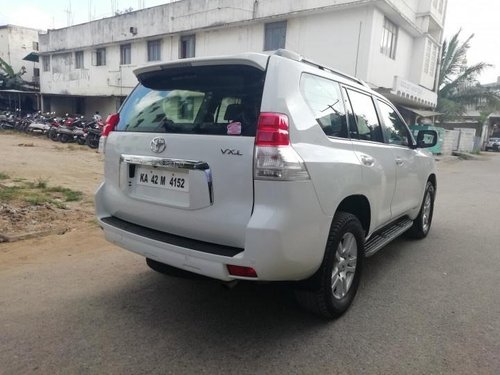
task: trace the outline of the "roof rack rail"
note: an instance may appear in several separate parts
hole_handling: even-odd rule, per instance
[[[296,61],[308,64],[316,67],[322,70],[331,72],[351,80],[368,88],[370,88],[368,84],[362,80],[358,78],[342,72],[338,70],[322,65],[311,60],[305,58],[301,55],[293,51],[285,49],[279,49],[274,52],[275,56],[276,55]]]

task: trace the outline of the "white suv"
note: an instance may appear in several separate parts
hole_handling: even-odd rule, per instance
[[[431,224],[436,187],[436,176],[433,157],[422,149],[435,145],[437,134],[432,131],[421,131],[416,141],[391,103],[358,79],[313,63],[292,52],[280,50],[271,55],[251,53],[225,57],[187,59],[140,68],[134,71],[140,83],[129,96],[118,113],[109,117],[103,135],[105,158],[105,179],[96,194],[97,217],[107,239],[124,248],[144,256],[151,268],[164,273],[193,273],[221,280],[296,281],[298,300],[309,309],[329,318],[337,317],[350,306],[358,286],[364,259],[404,232],[418,238],[426,237]]]

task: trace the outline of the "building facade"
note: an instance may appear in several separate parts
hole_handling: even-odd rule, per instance
[[[37,62],[22,60],[31,53],[37,52],[39,48],[39,44],[38,40],[39,30],[12,25],[2,25],[0,28],[0,57],[10,65],[11,65],[16,73],[24,67],[27,71],[22,77],[25,81],[38,84],[40,75]]]
[[[421,109],[430,110],[435,107],[437,99],[435,85],[446,10],[446,0],[180,0],[172,3],[48,32],[40,35],[42,101],[44,110],[89,114],[97,110],[104,115],[115,111],[137,82],[132,72],[137,66],[183,58],[230,54],[252,51],[267,51],[284,48],[297,52],[319,63],[358,77],[399,105],[405,117],[411,116],[411,111]]]
[[[29,112],[38,109],[40,105],[38,92],[40,75],[40,70],[37,63],[39,45],[38,40],[39,30],[13,25],[0,25],[0,58],[12,67],[15,73],[25,69],[25,73],[21,77],[26,83],[22,92],[0,82],[0,110],[6,110],[13,111],[18,109]]]

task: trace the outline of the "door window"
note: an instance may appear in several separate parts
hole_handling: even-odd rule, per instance
[[[405,146],[410,146],[410,135],[408,130],[405,124],[396,111],[386,103],[377,100],[379,107],[381,116],[384,126],[384,133],[385,139],[389,144],[393,144]]]
[[[300,87],[302,95],[314,115],[314,116],[326,135],[345,138],[348,138],[346,113],[340,89],[340,85],[334,81],[309,74],[304,74],[301,79]]]
[[[348,89],[348,94],[353,110],[356,126],[352,132],[351,138],[370,141],[383,142],[381,128],[373,101],[371,96],[352,90]]]

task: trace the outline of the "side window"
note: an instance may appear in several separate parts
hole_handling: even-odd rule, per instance
[[[391,144],[401,145],[406,146],[410,146],[410,138],[408,129],[395,110],[385,103],[377,100],[380,110],[381,117],[384,124],[384,133],[386,141]]]
[[[352,107],[357,128],[357,138],[361,140],[366,140],[370,141],[383,142],[382,134],[375,107],[371,96],[355,91],[347,89],[348,94]]]
[[[301,80],[300,87],[302,95],[314,115],[314,116],[326,135],[329,136],[348,138],[346,113],[341,92],[340,85],[334,81],[309,74],[303,74]]]

